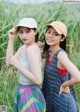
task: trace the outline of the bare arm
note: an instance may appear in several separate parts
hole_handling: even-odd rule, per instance
[[[9,39],[8,44],[6,55],[6,64],[9,68],[11,65],[9,62],[10,56],[13,55],[13,40],[10,40]]]
[[[39,51],[35,48],[31,46],[29,47],[28,48],[26,54],[29,64],[31,72],[32,72],[34,79],[34,81],[40,84],[42,83],[42,75],[41,70],[40,59],[40,55]]]
[[[6,55],[6,65],[10,67],[11,65],[9,62],[10,56],[13,55],[13,51],[14,41],[16,34],[16,30],[12,28],[13,29],[9,30],[8,35],[8,39],[9,37],[8,43]]]
[[[15,57],[15,58],[19,58],[18,57],[20,53],[21,49],[20,47],[19,50],[15,53],[15,56],[14,54],[13,51],[14,53],[14,47],[13,49],[14,45],[14,40],[16,36],[16,29],[12,28],[13,29],[9,30],[8,35],[9,38],[8,43],[6,55],[6,64],[9,68],[10,67],[12,66],[9,61],[10,61],[10,56],[13,56],[14,55]]]
[[[72,76],[73,77],[69,80],[63,83],[62,86],[69,86],[74,85],[78,83],[80,83],[80,72],[77,68],[69,59],[66,54],[67,53],[61,52],[60,52],[58,56],[58,59],[61,63],[67,70]]]

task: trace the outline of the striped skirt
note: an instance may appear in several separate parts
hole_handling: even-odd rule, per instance
[[[40,89],[36,84],[32,84],[28,85],[18,84],[18,86],[17,86],[14,100],[14,112],[46,112],[46,106],[44,97]]]

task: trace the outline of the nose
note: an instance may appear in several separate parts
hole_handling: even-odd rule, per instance
[[[50,33],[49,36],[49,38],[52,38],[53,36],[54,35]]]
[[[22,37],[25,38],[26,38],[26,33],[23,33]]]

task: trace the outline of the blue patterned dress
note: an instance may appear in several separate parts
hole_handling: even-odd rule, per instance
[[[71,74],[70,76],[69,72],[66,72],[66,73],[63,77],[58,70],[57,65],[57,61],[58,61],[57,57],[58,53],[62,51],[65,52],[61,49],[59,49],[54,55],[50,63],[51,64],[45,65],[44,72],[44,79],[42,89],[46,102],[46,112],[78,112],[78,109],[76,101],[76,97],[73,86],[70,87],[70,91],[69,95],[68,93],[61,92],[63,93],[60,95],[59,94],[60,87],[62,84],[64,82],[70,79],[71,78]],[[47,58],[46,56],[47,60],[46,58],[47,61],[48,57],[49,52],[47,52]]]

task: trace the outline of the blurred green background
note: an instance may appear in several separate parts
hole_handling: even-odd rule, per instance
[[[8,112],[12,112],[13,110],[13,104],[14,98],[15,86],[16,86],[18,81],[18,77],[17,70],[13,68],[8,69],[8,68],[5,63],[6,50],[8,41],[8,37],[7,33],[9,29],[10,29],[14,26],[15,26],[18,21],[22,18],[26,17],[30,17],[34,18],[37,22],[38,24],[38,28],[40,33],[39,40],[41,40],[44,38],[44,34],[46,29],[45,25],[55,20],[59,20],[63,22],[67,25],[68,29],[67,42],[67,51],[69,55],[70,58],[75,65],[80,69],[80,4],[71,3],[57,2],[46,3],[30,5],[31,4],[14,4],[10,3],[0,2],[0,105],[7,105],[8,108]],[[79,84],[75,86],[75,88],[76,92],[79,106],[80,108],[80,84]],[[20,39],[16,38],[14,48],[15,52],[22,44],[19,40]]]

